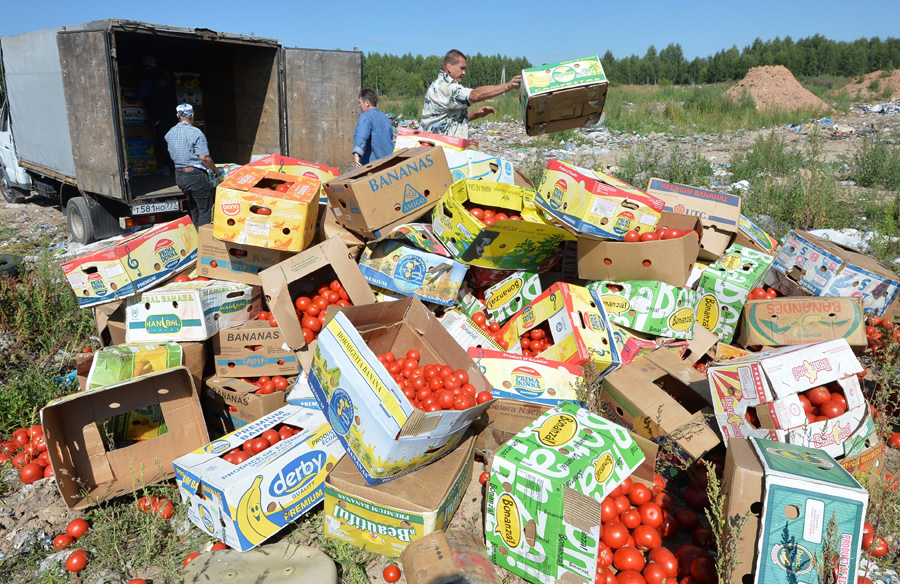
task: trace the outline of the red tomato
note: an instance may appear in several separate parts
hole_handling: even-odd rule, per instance
[[[479,481],[481,485],[485,485],[488,481],[490,476],[490,472],[488,471],[483,471],[479,477]]]
[[[803,392],[813,406],[820,406],[830,399],[830,392],[825,386],[819,386]]]
[[[488,391],[485,391],[478,393],[475,400],[477,404],[484,403],[493,399],[492,394]]]
[[[888,552],[889,547],[887,542],[885,538],[880,536],[875,538],[872,545],[868,551],[871,556],[876,557],[881,557],[885,556]]]
[[[321,331],[322,325],[321,321],[313,315],[308,312],[307,313],[308,316],[304,317],[301,323],[301,327],[308,329],[314,333]]]
[[[692,532],[698,528],[700,524],[699,516],[694,511],[687,509],[679,509],[674,514],[680,528],[681,529],[687,532]]]
[[[528,332],[531,340],[541,340],[545,337],[544,330],[539,328],[535,328]]]
[[[813,407],[808,398],[802,394],[799,394],[798,397],[801,404],[803,408],[805,413],[810,413]]]
[[[676,228],[672,228],[665,231],[660,239],[666,240],[678,238],[685,236],[685,231]]]
[[[636,509],[632,508],[624,512],[619,515],[619,521],[630,530],[632,530],[641,525],[641,519],[640,512]]]
[[[168,520],[173,516],[174,512],[174,506],[172,502],[165,498],[161,503],[158,509],[157,514],[161,519]],[[242,455],[240,454],[235,455],[235,459]]]
[[[183,568],[186,568],[189,563],[201,555],[201,553],[199,552],[193,552],[187,556],[183,564]]]
[[[269,444],[271,446],[275,444],[281,440],[280,434],[272,428],[262,433],[261,438],[265,439]]]
[[[275,386],[275,389],[279,391],[285,391],[289,385],[287,379],[281,376],[274,376],[271,380]]]
[[[666,479],[657,473],[658,474],[654,474],[654,485],[651,489],[652,494],[656,495],[666,490],[667,484]]]
[[[67,549],[74,542],[74,538],[72,536],[65,534],[59,534],[54,538],[53,545],[54,548],[60,550]]]
[[[625,494],[620,496],[615,498],[614,501],[616,505],[618,513],[621,514],[629,510],[631,506],[630,502]]]
[[[660,236],[654,232],[648,232],[640,235],[640,242],[655,241],[659,240]]]
[[[475,405],[475,401],[471,397],[465,396],[457,396],[455,401],[454,406],[456,410],[463,410],[471,408]]]
[[[452,391],[446,390],[441,390],[437,395],[438,402],[442,409],[448,410],[452,409],[455,401],[455,396]]]
[[[23,465],[20,471],[20,479],[24,484],[29,485],[43,478],[44,472],[44,468],[38,464],[34,463],[29,463],[24,465]]]
[[[685,502],[691,509],[699,512],[704,510],[709,504],[708,496],[706,491],[695,486],[691,486],[686,489],[684,496]]]
[[[667,510],[663,509],[663,519],[661,525],[657,529],[662,539],[667,540],[674,538],[678,534],[679,528],[678,522],[672,514]]]
[[[633,479],[629,476],[623,480],[620,486],[622,491],[622,495],[626,496],[630,495],[634,485]]]
[[[625,545],[628,537],[628,530],[623,524],[617,521],[612,521],[603,525],[602,532],[602,541],[610,548],[614,550],[618,549]]]
[[[598,547],[598,554],[597,558],[598,562],[598,571],[602,568],[612,565],[613,557],[613,551],[604,543],[600,540]]]
[[[663,518],[662,515],[662,508],[657,504],[653,502],[647,502],[640,506],[639,509],[643,524],[653,528],[658,528],[662,523]]]
[[[43,478],[51,478],[55,476],[55,473],[52,467],[52,466],[47,465],[49,466],[44,467]]]
[[[694,544],[705,549],[712,549],[714,546],[714,537],[712,531],[706,528],[701,527],[694,530],[692,538]]]
[[[887,441],[888,446],[892,448],[900,450],[900,432],[895,432],[890,435]]]
[[[14,432],[11,437],[16,446],[20,448],[25,446],[31,439],[27,430],[22,427]]]
[[[473,208],[469,211],[472,216],[479,220],[483,219],[485,215],[484,211],[480,208],[475,207],[477,208]]]
[[[637,482],[633,487],[628,496],[632,504],[636,506],[639,506],[650,501],[652,494],[650,488],[643,484]]]
[[[401,574],[400,569],[394,564],[390,564],[385,567],[382,574],[385,581],[390,584],[394,583],[399,581]]]
[[[192,281],[190,277],[186,275],[178,275],[180,276],[176,276],[173,280],[174,283],[179,283],[188,282]]]
[[[675,501],[673,497],[668,493],[664,491],[658,494],[654,495],[652,502],[656,503],[662,508],[671,511],[673,511],[675,507]]]
[[[248,460],[251,456],[250,452],[241,451],[233,455],[232,460],[233,464],[238,465]]]
[[[263,451],[270,447],[270,443],[266,438],[262,437],[255,438],[257,439],[252,439],[250,443],[248,452],[254,455],[258,454]]]
[[[827,418],[832,419],[838,417],[846,412],[846,405],[834,400],[828,400],[820,406],[820,413]]]
[[[677,577],[678,573],[678,561],[673,553],[669,550],[663,547],[654,547],[648,554],[650,561],[656,563],[662,567],[666,575],[671,578]]]
[[[604,524],[617,519],[618,515],[618,511],[613,498],[608,496],[601,502],[601,523]]]
[[[341,300],[341,297],[339,293],[335,291],[329,291],[325,294],[325,298],[326,298],[330,304],[335,304]]]
[[[641,235],[638,231],[632,230],[625,233],[624,238],[624,242],[640,242]]]
[[[317,317],[323,312],[321,308],[316,304],[311,303],[306,309],[304,313],[307,317]]]
[[[691,566],[694,560],[701,557],[708,557],[708,555],[703,549],[691,544],[683,544],[676,550],[675,555],[679,568],[679,576],[691,576]]]
[[[625,546],[618,549],[614,552],[613,566],[622,571],[627,570],[642,571],[645,565],[645,560],[642,553],[637,548]]]
[[[656,529],[646,525],[640,525],[634,528],[633,535],[637,549],[643,551],[647,551],[661,545],[662,541],[660,535]]]
[[[752,289],[748,295],[748,299],[751,300],[764,299],[766,296],[766,292],[763,288],[757,287]]]
[[[691,575],[698,584],[716,584],[718,580],[713,560],[708,557],[699,557],[694,560],[691,565]]]
[[[77,518],[68,523],[66,530],[66,534],[76,539],[77,539],[84,535],[89,529],[89,524],[84,518]]]
[[[667,575],[663,567],[659,564],[654,562],[649,562],[642,571],[642,575],[647,583],[648,584],[663,584],[666,580]]]
[[[76,573],[81,571],[87,565],[89,557],[87,552],[83,550],[76,550],[70,553],[66,561],[66,569],[70,572]]]

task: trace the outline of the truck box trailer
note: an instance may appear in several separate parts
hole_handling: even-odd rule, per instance
[[[60,202],[74,240],[84,243],[110,236],[129,226],[159,222],[187,212],[186,203],[173,174],[166,174],[167,154],[162,136],[176,123],[175,106],[183,101],[194,104],[197,123],[207,136],[211,156],[217,163],[249,163],[251,156],[276,153],[344,169],[352,167],[352,135],[357,116],[357,95],[361,88],[362,58],[361,52],[284,48],[276,39],[111,19],[0,38],[0,62],[6,93],[0,116],[0,189],[8,202],[19,202],[33,189]],[[167,83],[174,85],[163,96],[141,96],[143,87]],[[162,103],[170,113],[154,116],[153,105]]]

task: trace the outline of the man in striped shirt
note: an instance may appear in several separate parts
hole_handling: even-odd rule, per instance
[[[193,125],[194,111],[190,104],[182,104],[175,108],[179,123],[169,130],[165,137],[170,155],[175,165],[176,184],[188,198],[190,217],[196,228],[211,222],[212,208],[214,201],[215,179],[218,170],[209,154],[207,139],[201,130]]]

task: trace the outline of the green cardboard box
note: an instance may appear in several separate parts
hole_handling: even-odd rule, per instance
[[[677,339],[692,339],[699,294],[693,290],[669,285],[662,282],[650,280],[635,280],[619,282],[604,281],[592,283],[587,286],[596,303],[603,304],[611,322],[617,325],[653,335]]]
[[[498,450],[494,457],[487,489],[485,520],[485,536],[488,553],[493,563],[534,583],[590,584],[594,582],[597,565],[597,550],[601,534],[600,517],[602,500],[644,461],[645,455],[627,430],[572,403],[563,403],[539,417]]]
[[[580,127],[598,122],[604,107],[608,86],[608,81],[598,56],[594,55],[521,70],[522,80],[520,92],[521,115],[526,128],[526,133],[531,136]]]

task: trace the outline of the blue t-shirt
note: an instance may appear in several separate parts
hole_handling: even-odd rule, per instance
[[[361,113],[354,131],[354,144],[353,153],[360,153],[360,162],[365,165],[372,161],[390,156],[394,149],[392,125],[388,116],[373,106],[365,112]]]

